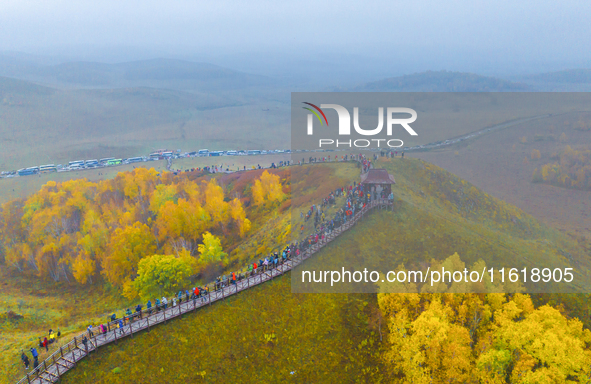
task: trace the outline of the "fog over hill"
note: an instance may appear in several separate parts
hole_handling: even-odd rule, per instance
[[[77,61],[50,65],[41,65],[18,58],[5,55],[0,55],[0,75],[13,77],[34,82],[71,88],[109,88],[148,87],[207,92],[226,91],[271,85],[275,82],[271,78],[259,75],[254,75],[217,66],[212,64],[162,58],[113,64],[106,63]]]
[[[493,77],[477,75],[478,74],[447,71],[428,71],[417,73],[370,82],[359,86],[353,89],[354,91],[387,92],[491,92],[533,91],[533,88],[525,84],[513,82]]]

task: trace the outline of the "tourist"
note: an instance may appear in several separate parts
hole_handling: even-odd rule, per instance
[[[88,344],[87,346],[88,340],[87,338],[84,334],[82,341],[83,344],[85,348],[85,352],[88,352]]]
[[[28,358],[24,352],[24,350],[21,355],[21,359],[27,371],[29,368],[29,366],[30,362]]]

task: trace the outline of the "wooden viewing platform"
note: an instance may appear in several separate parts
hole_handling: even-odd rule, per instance
[[[117,325],[119,320],[107,324],[108,330],[104,333],[99,333],[97,327],[92,338],[87,331],[74,337],[71,341],[62,346],[19,381],[16,384],[34,384],[55,383],[68,371],[76,366],[77,362],[93,351],[104,345],[112,343],[137,333],[173,319],[186,313],[193,312],[202,307],[210,305],[215,302],[280,276],[294,268],[333,240],[352,227],[367,213],[375,208],[382,209],[394,208],[392,202],[386,199],[377,199],[372,201],[350,218],[346,223],[335,229],[323,239],[312,245],[297,256],[293,254],[283,263],[272,269],[250,276],[200,297],[189,300],[175,306],[170,306],[157,312],[155,306],[150,310],[141,310],[137,318],[133,317],[120,329]],[[88,341],[86,345],[81,342],[86,335]]]

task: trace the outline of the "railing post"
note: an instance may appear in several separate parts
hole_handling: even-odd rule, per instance
[[[163,309],[164,322],[166,323],[166,308]]]
[[[59,370],[59,364],[56,364],[54,361],[54,364],[56,368],[58,379],[59,380],[60,375],[61,377]]]
[[[63,357],[63,353],[62,346],[60,346],[60,356]]]
[[[146,318],[147,325],[148,329],[148,333],[150,331],[149,318],[150,317],[149,314]]]
[[[133,339],[133,332],[132,325],[132,321],[129,322],[130,334]]]
[[[30,384],[31,383],[30,380],[29,373],[26,374],[27,383]]]
[[[117,332],[117,328],[114,328],[113,333],[114,331],[115,341],[118,345]]]

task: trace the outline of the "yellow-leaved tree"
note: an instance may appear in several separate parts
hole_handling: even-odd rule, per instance
[[[195,272],[196,261],[186,250],[177,255],[154,255],[146,257],[139,261],[137,276],[133,283],[133,290],[143,299],[147,299],[151,297],[175,294],[180,290],[186,290],[190,282],[190,278]],[[126,296],[131,296],[131,293]]]
[[[205,232],[203,235],[203,243],[198,245],[198,250],[200,255],[199,260],[200,264],[206,265],[212,263],[225,262],[228,254],[224,252],[222,248],[220,239],[209,232]]]
[[[224,199],[224,193],[222,188],[217,183],[215,179],[211,179],[206,185],[205,190],[205,208],[211,217],[215,224],[219,226],[223,230],[229,218],[230,218],[229,205]]]
[[[240,237],[243,237],[245,233],[249,231],[251,227],[250,219],[246,218],[246,213],[242,204],[239,199],[235,198],[230,203],[230,215],[233,220],[238,228]]]
[[[271,173],[265,170],[261,175],[260,179],[256,180],[252,188],[252,195],[255,205],[260,205],[268,202],[281,201],[285,196],[282,189],[279,176]]]
[[[102,259],[102,272],[109,282],[117,286],[123,286],[134,279],[136,275],[139,261],[143,258],[156,252],[156,241],[149,227],[145,224],[137,222],[131,226],[115,229],[106,248],[105,254]]]
[[[532,383],[587,382],[591,373],[591,331],[583,329],[582,322],[576,319],[568,319],[557,310],[548,305],[535,309],[529,295],[520,294],[490,293],[486,294],[460,293],[378,293],[378,302],[382,313],[388,321],[389,333],[388,346],[383,355],[386,367],[398,383],[448,383],[452,382],[509,383]]]

